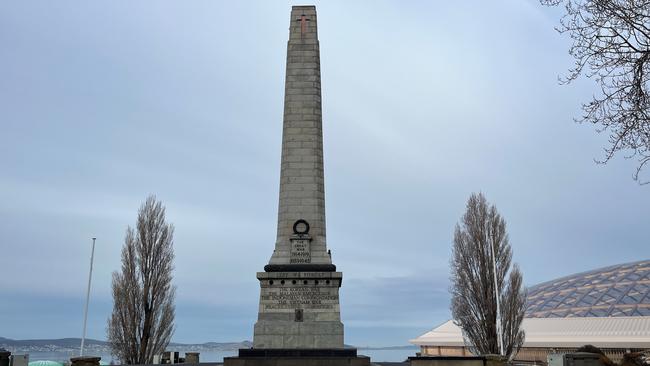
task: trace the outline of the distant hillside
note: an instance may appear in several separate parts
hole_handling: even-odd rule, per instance
[[[55,345],[61,347],[79,347],[81,340],[80,338],[45,339],[17,340],[6,338],[0,337],[0,345],[7,345],[13,347],[34,346]],[[107,345],[107,342],[98,340],[90,339],[86,339],[85,342],[86,344],[99,345]]]
[[[0,347],[17,352],[57,352],[78,350],[80,348],[81,338],[43,339],[16,340],[0,337]],[[215,342],[210,342],[198,344],[169,343],[168,350],[189,351],[221,351],[236,350],[240,348],[248,348],[252,347],[252,343],[248,341],[240,342],[227,342],[223,343]],[[106,341],[91,339],[85,339],[85,349],[106,353],[110,352],[109,346]]]
[[[79,350],[81,338],[43,339],[16,340],[0,337],[0,347],[17,352],[67,352]],[[197,344],[189,344],[173,342],[166,349],[176,351],[195,351],[199,352],[210,351],[229,351],[236,350],[240,348],[250,348],[253,344],[249,341],[242,341],[240,342],[209,342]],[[85,347],[90,351],[105,353],[110,353],[109,344],[105,341],[93,339],[85,339]],[[412,345],[404,346],[377,347],[367,346],[356,346],[360,349],[373,350],[417,349],[417,347]],[[346,343],[345,347],[356,347]]]
[[[224,351],[237,350],[241,348],[251,348],[253,344],[249,341],[242,341],[240,342],[226,342],[222,343],[216,342],[209,342],[198,344],[191,344],[177,343],[173,342],[169,344],[168,348],[169,350],[188,351]]]

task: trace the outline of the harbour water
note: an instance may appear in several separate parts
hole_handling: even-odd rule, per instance
[[[359,349],[357,354],[370,356],[372,361],[382,362],[395,362],[404,361],[407,357],[415,355],[417,348],[409,348],[407,349]],[[29,361],[40,361],[45,360],[61,362],[68,362],[72,357],[78,356],[78,353],[68,352],[30,352]],[[230,351],[206,351],[200,353],[200,362],[222,362],[224,357],[234,356],[238,353],[235,349]],[[98,354],[102,359],[101,363],[105,365],[110,365],[112,360],[115,364],[120,363],[109,354]]]

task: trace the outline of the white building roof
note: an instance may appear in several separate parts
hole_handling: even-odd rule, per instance
[[[524,318],[522,326],[526,334],[525,342],[523,347],[540,347],[549,348],[578,347],[589,344],[602,348],[650,348],[650,317],[573,317],[569,318]],[[464,346],[461,330],[451,320],[409,342],[419,346]]]

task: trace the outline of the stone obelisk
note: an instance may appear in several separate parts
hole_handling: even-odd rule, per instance
[[[343,325],[340,320],[339,293],[342,275],[332,263],[326,244],[321,97],[320,61],[316,11],[314,6],[294,6],[291,12],[286,71],[281,169],[277,237],[275,249],[267,266],[257,274],[261,287],[261,291],[258,320],[254,330],[254,349],[343,349]]]
[[[344,347],[343,339],[344,331],[340,318],[339,291],[343,275],[332,263],[326,244],[324,190],[320,63],[316,10],[314,6],[293,6],[291,12],[286,71],[278,226],[275,248],[268,264],[257,275],[261,289],[258,318],[254,328],[253,348],[239,349],[239,356],[224,357],[224,366],[370,366],[370,358],[358,355],[356,349]]]

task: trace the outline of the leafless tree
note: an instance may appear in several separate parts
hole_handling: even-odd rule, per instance
[[[137,221],[136,230],[128,226],[122,251],[122,262],[121,271],[114,272],[112,280],[113,310],[108,320],[107,337],[113,354],[125,364],[153,364],[153,356],[162,353],[169,343],[174,330],[175,306],[174,307],[175,288],[172,284],[173,257],[173,225],[165,223],[165,207],[153,196],[149,196],[139,210]]]
[[[482,194],[472,194],[467,202],[466,211],[459,224],[455,226],[453,253],[451,263],[451,277],[452,285],[450,289],[452,297],[451,310],[455,323],[461,328],[466,345],[476,354],[500,354],[497,329],[497,302],[495,294],[495,286],[499,294],[504,354],[511,360],[524,342],[525,335],[521,327],[525,310],[526,294],[522,284],[522,274],[516,264],[511,268],[512,253],[506,229],[506,224],[494,205],[489,205]],[[492,254],[493,249],[495,261],[496,266],[493,265]],[[494,282],[495,268],[497,281]]]
[[[568,84],[582,74],[594,79],[599,86],[600,92],[582,106],[583,114],[577,121],[595,124],[597,132],[605,132],[609,134],[609,144],[604,148],[605,156],[597,163],[607,163],[617,152],[624,151],[629,152],[626,158],[637,158],[639,163],[634,174],[634,179],[641,183],[650,183],[639,179],[639,174],[650,159],[650,0],[539,0],[546,5],[558,5],[563,3],[565,12],[557,29],[559,33],[567,33],[573,41],[569,53],[575,60],[574,66],[562,81]]]

